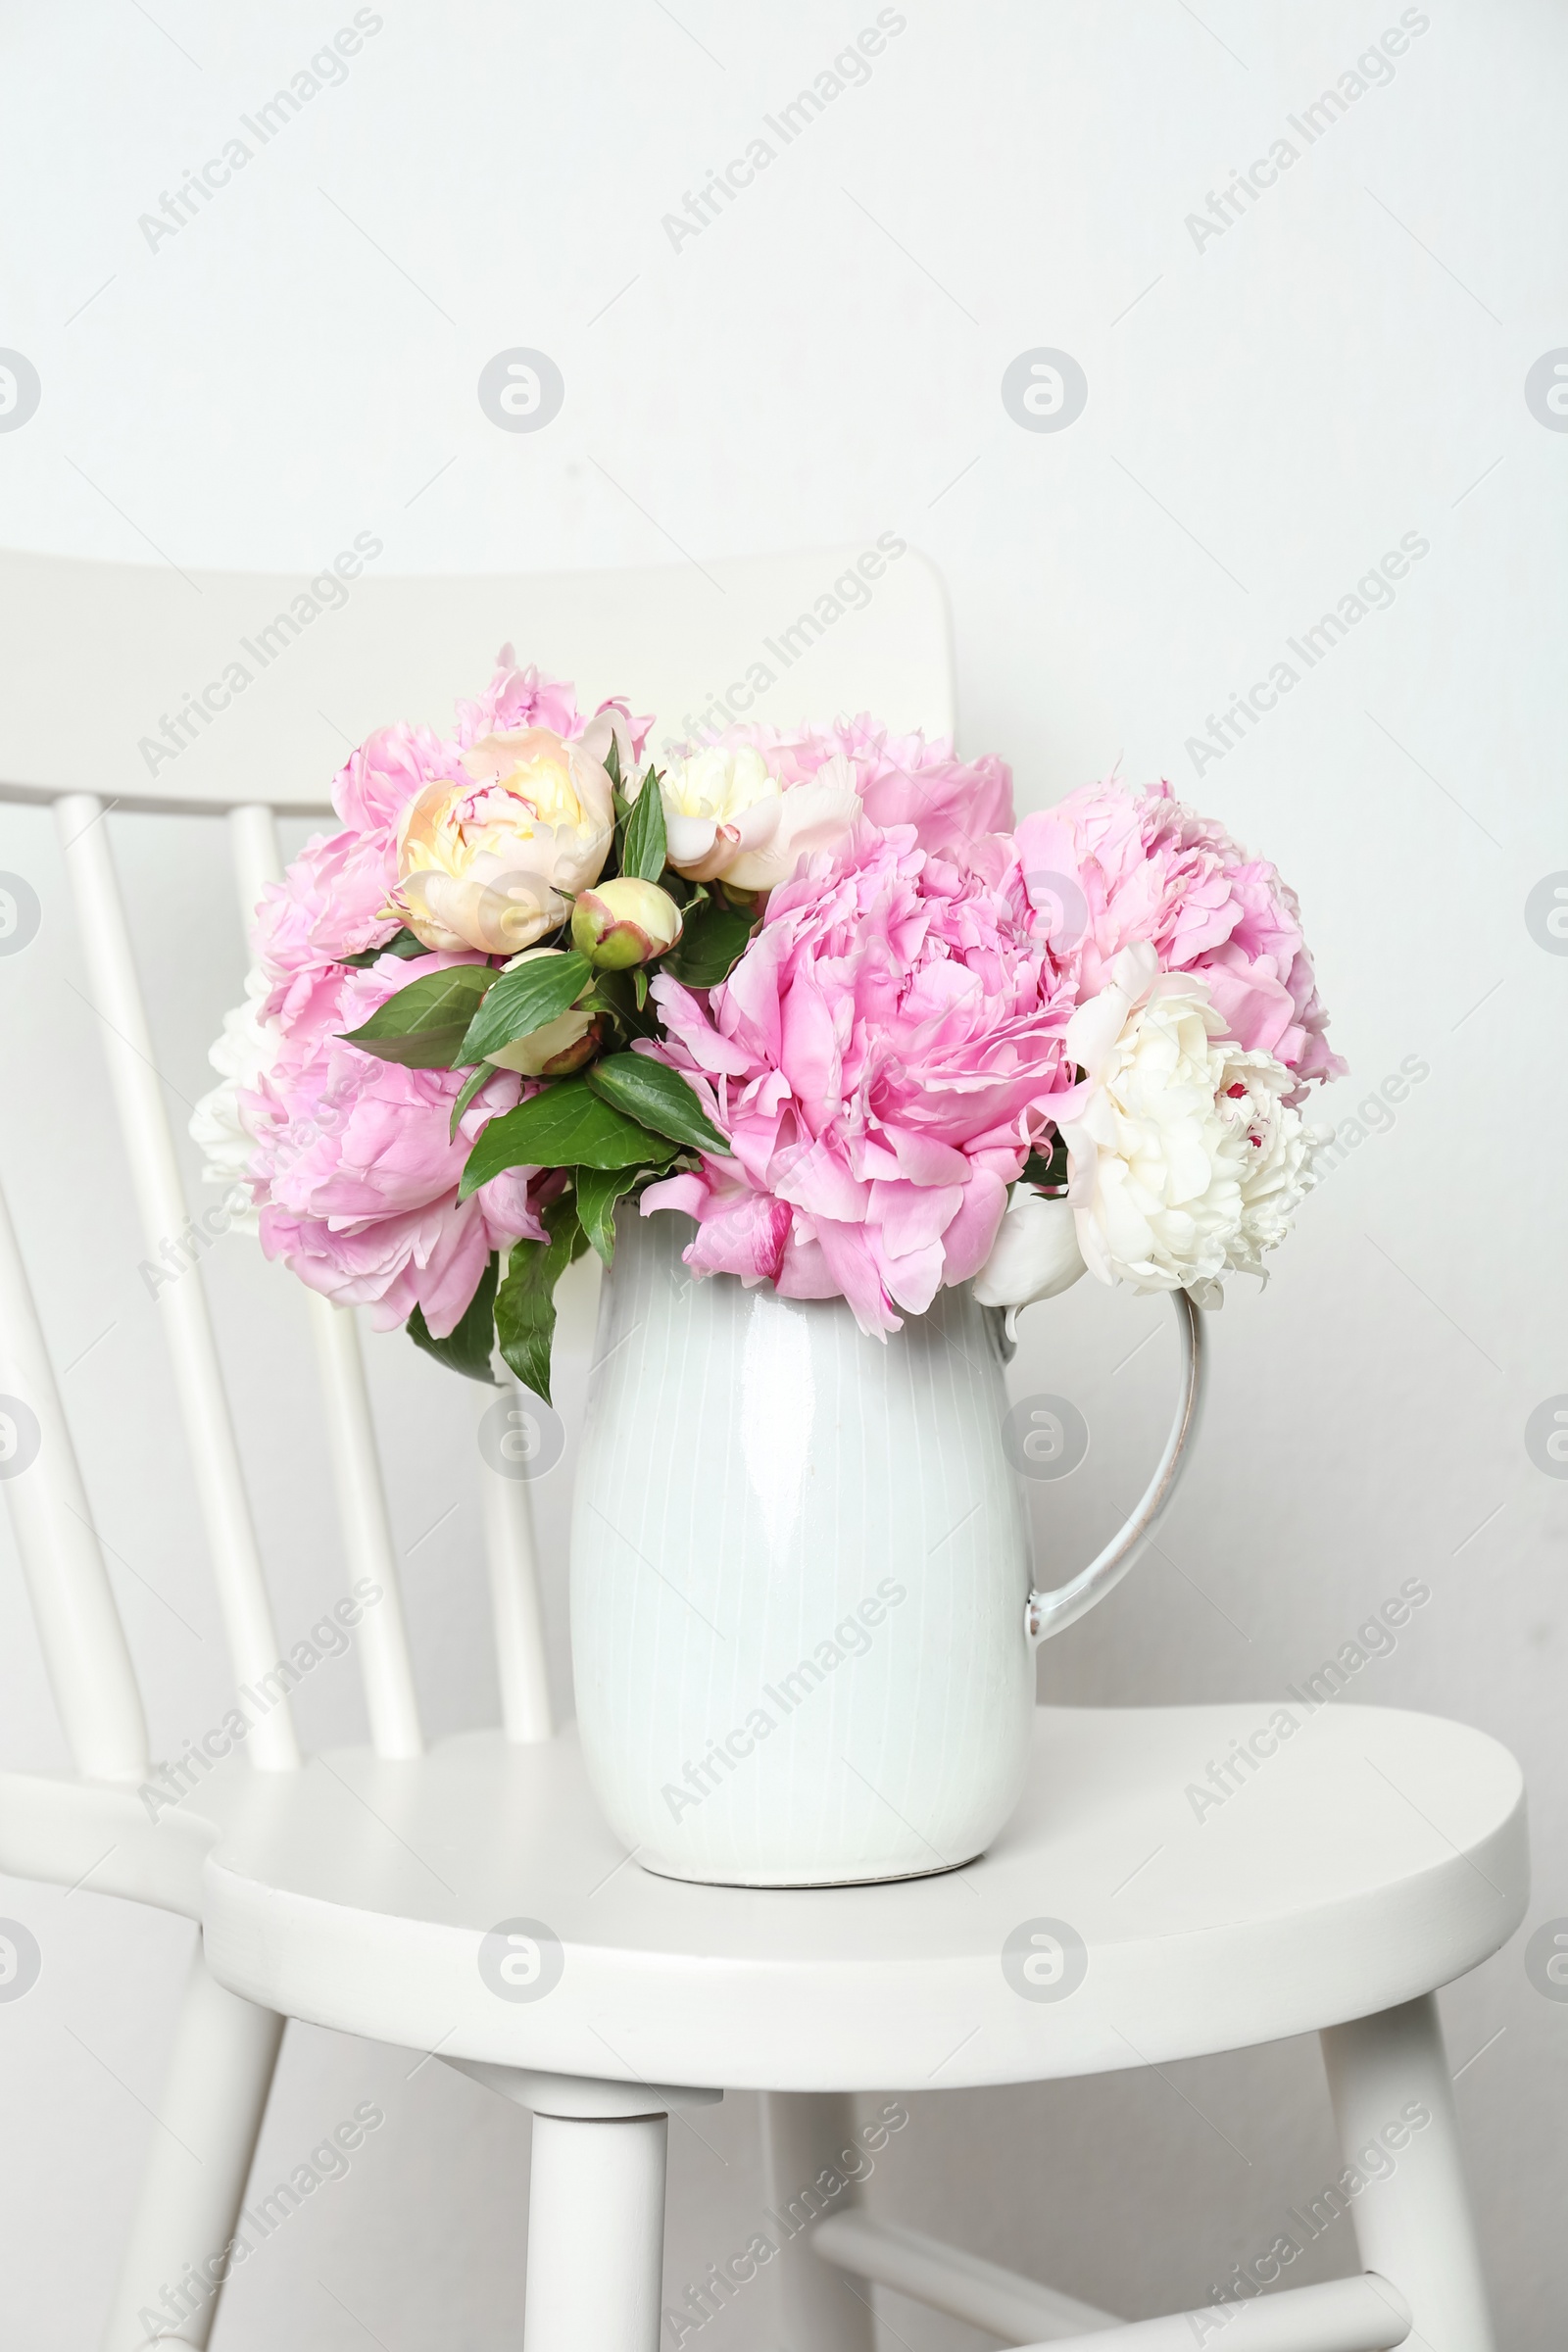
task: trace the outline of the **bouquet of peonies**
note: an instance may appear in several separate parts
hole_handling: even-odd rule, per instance
[[[958,1282],[1010,1314],[1082,1275],[1218,1304],[1226,1272],[1261,1272],[1310,1184],[1313,1143],[1298,1110],[1310,1083],[1338,1075],[1293,892],[1160,784],[1140,795],[1100,784],[1015,825],[1007,766],[860,719],[791,733],[738,726],[655,767],[644,760],[650,723],[612,700],[585,718],[569,687],[515,666],[509,647],[485,695],[460,707],[451,737],[401,724],[371,735],[335,779],[340,831],[314,839],[257,909],[258,966],[212,1057],[224,1078],[192,1121],[214,1181],[249,1186],[264,1250],[332,1299],[363,1303],[454,1368],[489,1380],[495,1345],[522,1382],[548,1399],[556,1280],[589,1247],[611,1262],[617,1202],[683,1210],[698,1222],[687,1264],[802,1298],[844,1298],[865,1333],[884,1336]]]

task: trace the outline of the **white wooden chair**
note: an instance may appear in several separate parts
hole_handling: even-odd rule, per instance
[[[631,1867],[593,1808],[571,1735],[551,1723],[524,1487],[483,1471],[504,1726],[424,1745],[354,1318],[312,1301],[348,1558],[385,1593],[358,1630],[371,1743],[322,1762],[301,1759],[286,1698],[175,1808],[148,1820],[144,1715],[15,1238],[0,1207],[0,1394],[28,1405],[43,1435],[31,1466],[5,1481],[43,1651],[77,1776],[0,1778],[0,1869],[62,1885],[77,1881],[188,1915],[201,1931],[144,2190],[102,2345],[115,2352],[158,2340],[204,2346],[286,2016],[438,2053],[535,2113],[524,2340],[528,2352],[651,2352],[659,2340],[666,2113],[746,2085],[763,2090],[769,2199],[791,2240],[775,2269],[789,2352],[870,2352],[869,2281],[882,2281],[1017,2345],[1102,2337],[1152,2352],[1215,2342],[1227,2352],[1487,2352],[1493,2344],[1433,1993],[1509,1936],[1527,1903],[1523,1796],[1513,1759],[1478,1732],[1391,1710],[1323,1709],[1199,1837],[1167,1837],[1185,1786],[1225,1758],[1239,1782],[1271,1706],[1041,1711],[1030,1793],[990,1855],[958,1876],[866,1889],[760,1894],[674,1884]],[[0,616],[16,685],[0,709],[0,796],[55,802],[149,1254],[187,1221],[101,809],[174,808],[228,815],[242,909],[276,866],[272,811],[324,808],[319,704],[360,734],[397,714],[440,720],[502,637],[593,695],[623,686],[673,732],[774,676],[756,708],[779,721],[870,706],[908,725],[951,726],[950,656],[940,583],[912,553],[891,555],[862,607],[825,615],[855,553],[658,573],[489,580],[357,578],[345,607],[277,636],[286,657],[210,730],[226,659],[294,597],[297,583],[11,557],[0,563]],[[1362,2276],[1131,2326],[867,2212],[842,2183],[858,2092],[1035,2082],[1237,2048],[1319,2029],[1345,2159],[1368,2183],[1353,2201]],[[257,1684],[279,1654],[198,1267],[160,1298],[236,1684]],[[697,2318],[737,2291],[736,2267],[668,2295]],[[176,718],[177,755],[149,761],[133,730],[150,710]],[[90,698],[75,690],[81,643],[95,646]],[[1167,1849],[1122,1890],[1129,1856]]]

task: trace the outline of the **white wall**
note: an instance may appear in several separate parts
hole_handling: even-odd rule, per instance
[[[588,11],[386,5],[343,86],[323,91],[179,234],[150,250],[136,221],[352,16],[351,8],[86,5],[12,19],[1,179],[13,233],[1,336],[39,368],[43,405],[0,449],[7,541],[126,561],[310,568],[368,526],[398,569],[603,566],[906,534],[944,567],[955,605],[964,744],[1007,753],[1028,808],[1106,770],[1171,777],[1298,882],[1351,1077],[1332,1104],[1344,1119],[1410,1056],[1428,1072],[1324,1185],[1268,1291],[1226,1306],[1203,1447],[1157,1553],[1047,1661],[1051,1695],[1131,1702],[1272,1694],[1329,1654],[1408,1575],[1434,1595],[1355,1695],[1452,1714],[1508,1740],[1531,1775],[1540,1922],[1566,1913],[1560,1570],[1568,1494],[1526,1456],[1526,1416],[1568,1385],[1562,1319],[1562,961],[1526,930],[1527,894],[1568,862],[1560,785],[1564,438],[1526,408],[1526,369],[1568,338],[1562,299],[1564,17],[1544,0],[1431,0],[1391,83],[1367,89],[1242,218],[1199,247],[1185,218],[1274,139],[1402,14],[1398,5],[938,5],[908,0],[883,56],[720,219],[673,250],[661,219],[837,55],[877,9],[606,0]],[[38,890],[43,929],[0,969],[1,1169],[31,1261],[165,1752],[221,1709],[220,1642],[48,820],[4,810],[0,861]],[[1105,2082],[922,2098],[871,2192],[904,2215],[1133,2316],[1180,2305],[1257,2250],[1333,2163],[1315,2049],[1297,2044]],[[240,2277],[220,2326],[223,2352],[510,2341],[520,2296],[526,2121],[436,2065],[291,2028],[261,2160],[273,2179],[366,2096],[389,2124]],[[98,1897],[0,1883],[47,1955],[36,1990],[0,2013],[6,2183],[0,2236],[8,2326],[42,2352],[92,2341],[148,2132],[189,1930]],[[1504,2344],[1527,2352],[1555,2343],[1568,2013],[1528,1982],[1521,1938],[1444,1999]],[[469,1441],[466,1398],[399,1341],[372,1349],[427,1713],[438,1730],[493,1716],[471,1512],[446,1513]],[[339,1573],[311,1391],[282,1374],[304,1337],[300,1298],[231,1241],[211,1270],[283,1629],[307,1622]],[[1083,1558],[1154,1444],[1172,1367],[1157,1309],[1084,1287],[1028,1324],[1019,1387],[1069,1392],[1094,1431],[1085,1469],[1035,1500],[1047,1567]],[[203,1052],[241,972],[220,829],[111,818],[173,1106],[205,1086]],[[750,2100],[673,2135],[672,2277],[740,2243],[760,2192]],[[1429,552],[1245,741],[1197,772],[1189,740],[1407,532]],[[0,1561],[4,1762],[62,1761],[10,1551]],[[495,430],[473,391],[483,362],[517,344],[557,359],[566,404],[537,435]],[[1058,434],[1020,430],[998,395],[1006,364],[1037,345],[1066,349],[1088,373],[1088,408]],[[357,1736],[351,1677],[325,1670],[301,1710],[312,1740]],[[561,1536],[568,1462],[545,1496],[553,1636],[564,1693]],[[890,2303],[887,2342],[960,2352],[970,2333]],[[772,2342],[770,2313],[742,2307],[704,2337],[720,2352]]]

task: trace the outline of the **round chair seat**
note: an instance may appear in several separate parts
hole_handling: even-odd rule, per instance
[[[220,1982],[259,2003],[325,2026],[449,2056],[625,2082],[807,2090],[960,2086],[1094,2073],[1240,2047],[1360,2017],[1436,1988],[1497,1949],[1522,1919],[1528,1892],[1522,1776],[1511,1755],[1484,1734],[1425,1715],[1327,1705],[1271,1742],[1278,1707],[1264,1703],[1173,1709],[1039,1709],[1026,1796],[988,1855],[956,1872],[880,1886],[762,1891],[673,1883],[643,1871],[598,1815],[573,1736],[514,1747],[493,1731],[454,1738],[415,1763],[335,1750],[289,1774],[223,1773],[184,1801],[212,1825],[200,1900],[208,1963]]]

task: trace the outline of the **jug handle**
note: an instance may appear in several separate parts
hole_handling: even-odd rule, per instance
[[[1125,1524],[1089,1565],[1068,1583],[1050,1592],[1031,1591],[1026,1604],[1025,1630],[1032,1648],[1075,1622],[1105,1596],[1124,1576],[1175,1492],[1199,1416],[1204,1383],[1205,1355],[1201,1313],[1184,1289],[1171,1294],[1181,1347],[1182,1386],[1176,1416],[1147,1490]]]

